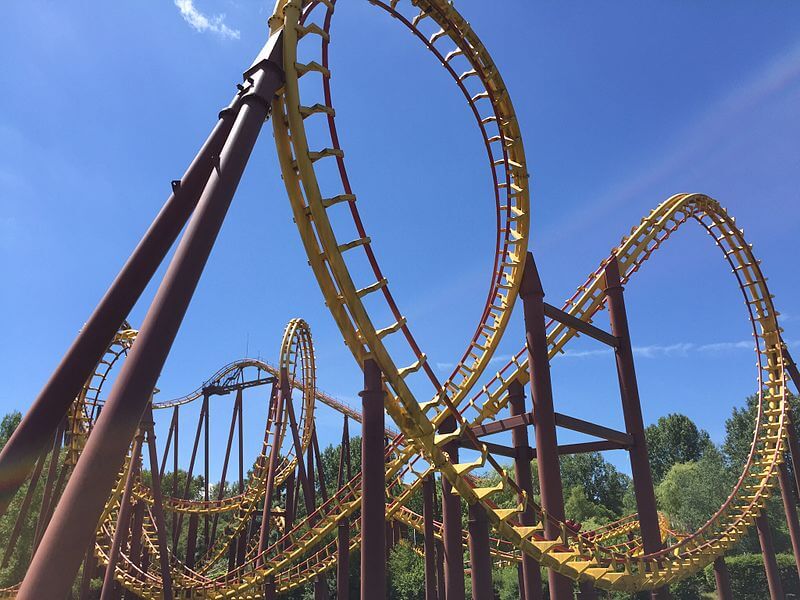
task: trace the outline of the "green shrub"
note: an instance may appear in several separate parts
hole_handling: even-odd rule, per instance
[[[733,597],[739,600],[762,600],[769,596],[767,581],[762,557],[758,554],[742,554],[725,558],[730,576]],[[778,554],[777,559],[784,593],[788,598],[795,597],[800,597],[800,585],[798,585],[797,571],[794,559],[791,554]],[[716,588],[713,568],[710,564],[705,570],[705,576],[708,586],[712,589]]]

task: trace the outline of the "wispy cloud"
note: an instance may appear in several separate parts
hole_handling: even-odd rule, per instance
[[[711,355],[717,355],[740,350],[753,350],[754,346],[753,341],[739,341],[735,342],[719,342],[703,344],[688,342],[681,342],[665,345],[657,345],[633,346],[634,355],[642,359],[685,357],[698,354]],[[600,349],[581,351],[566,350],[562,356],[570,358],[586,358],[609,355],[613,351],[605,349]]]
[[[179,10],[184,20],[194,29],[199,32],[211,32],[224,38],[233,39],[240,39],[240,30],[232,29],[224,23],[225,15],[223,14],[208,16],[199,11],[194,5],[194,0],[174,0],[174,4]]]

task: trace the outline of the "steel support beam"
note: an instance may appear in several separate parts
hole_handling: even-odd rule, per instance
[[[424,546],[425,574],[425,600],[438,600],[437,596],[436,579],[436,542],[434,534],[434,522],[435,518],[434,509],[435,480],[433,475],[428,475],[423,482],[423,520],[424,538],[423,542]]]
[[[270,518],[270,512],[274,488],[274,484],[280,456],[280,441],[283,428],[284,403],[292,401],[288,374],[283,368],[281,371],[280,386],[277,394],[270,397],[274,404],[273,434],[268,466],[267,477],[265,484],[264,502],[262,516],[259,539],[258,552],[260,556],[267,548]],[[263,558],[259,563],[263,565]]]
[[[612,333],[618,338],[619,344],[615,351],[619,385],[626,431],[633,437],[633,444],[629,450],[629,454],[643,547],[646,554],[658,552],[662,547],[653,483],[649,461],[640,399],[634,364],[631,340],[618,262],[616,258],[612,258],[606,265],[604,270],[606,299]],[[670,598],[668,588],[653,591],[653,598],[664,600]]]
[[[775,552],[771,530],[765,509],[756,520],[757,531],[767,578],[770,597],[771,600],[784,600],[784,595],[780,575]]]
[[[369,358],[364,361],[364,389],[360,394],[362,401],[362,473],[361,528],[362,543],[361,552],[361,600],[371,600],[385,597],[387,588],[385,552],[386,545],[385,512],[384,430],[385,426],[384,400],[385,396],[380,369],[374,359]]]
[[[526,600],[542,600],[542,585],[540,563],[527,555],[523,553],[520,571],[520,596]],[[533,498],[533,485],[530,460],[520,452],[514,462],[515,478],[516,484],[529,498]],[[512,416],[526,414],[524,387],[516,378],[509,385],[508,390],[509,408]],[[512,443],[515,449],[524,449],[529,448],[527,425],[521,425],[512,430]],[[528,508],[518,517],[521,526],[534,526],[536,522],[536,517],[532,509]],[[518,500],[522,502],[521,496]]]
[[[548,353],[544,306],[544,292],[535,264],[533,256],[529,251],[526,258],[520,290],[523,306],[525,331],[530,378],[541,502],[543,508],[548,515],[560,521],[564,520],[564,506],[557,441],[555,416]],[[572,581],[551,569],[548,573],[550,600],[567,600],[573,597]],[[544,536],[550,540],[558,539],[562,533],[559,527],[549,519],[544,522]]]
[[[730,577],[724,557],[719,557],[714,560],[713,567],[716,586],[717,600],[733,600]]]
[[[117,584],[114,577],[122,545],[127,539],[131,513],[131,498],[133,486],[138,470],[138,466],[144,434],[141,427],[136,436],[131,456],[131,462],[121,500],[107,565],[105,571],[100,600],[110,600],[118,595],[115,590]]]
[[[207,260],[268,111],[272,98],[281,85],[280,35],[272,35],[267,44],[273,46],[275,62],[263,60],[252,74],[241,100],[242,105],[227,141],[223,147],[216,167],[209,180],[141,327],[139,335],[124,364],[75,468],[19,590],[18,600],[37,600],[41,598],[61,598],[67,595],[83,557],[74,548],[85,548],[90,543],[109,491],[113,486],[137,426],[147,405]],[[157,459],[152,473],[158,474]]]
[[[469,506],[469,515],[468,524],[471,580],[472,584],[472,600],[479,600],[492,599],[494,595],[492,580],[492,563],[490,553],[489,526],[485,510],[479,502]]]
[[[780,489],[786,520],[791,542],[793,555],[798,575],[800,575],[800,524],[798,521],[798,517],[795,497],[794,497],[792,481],[785,463],[781,463],[778,468]]]
[[[350,521],[349,517],[345,517],[339,522],[337,532],[337,600],[349,600],[350,595],[349,590],[350,550]]]
[[[465,581],[463,543],[463,534],[461,516],[461,497],[453,491],[450,482],[443,476],[441,480],[442,498],[443,544],[444,554],[445,600],[465,600]],[[459,457],[458,442],[452,442],[444,447],[444,451],[448,454],[451,463],[458,463]],[[450,417],[440,429],[441,433],[450,433],[456,429],[455,420]]]

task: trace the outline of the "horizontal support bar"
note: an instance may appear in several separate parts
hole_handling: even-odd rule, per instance
[[[544,312],[546,316],[555,320],[573,329],[614,348],[618,347],[619,343],[617,337],[605,331],[571,315],[547,303],[544,303]]]
[[[589,442],[572,444],[558,445],[558,455],[568,455],[584,453],[595,452],[610,450],[627,449],[624,445],[609,441],[598,441],[594,442]],[[536,450],[532,448],[532,458],[536,458]]]
[[[483,425],[473,426],[471,430],[476,437],[481,437],[502,432],[511,430],[522,425],[533,425],[533,413],[525,413],[523,414],[502,419]]]
[[[633,438],[630,434],[609,428],[573,417],[559,413],[555,413],[555,419],[556,425],[570,430],[590,435],[628,447],[633,446],[634,442]]]

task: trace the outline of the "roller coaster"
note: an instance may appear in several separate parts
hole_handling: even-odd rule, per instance
[[[767,500],[780,488],[794,545],[800,538],[792,495],[799,489],[785,462],[800,459],[787,401],[788,384],[800,385],[800,374],[789,355],[760,263],[733,219],[717,201],[701,194],[678,194],[661,203],[630,230],[560,308],[547,303],[531,252],[528,173],[522,139],[508,90],[481,40],[449,1],[441,0],[368,0],[400,24],[432,53],[463,95],[484,143],[496,217],[495,251],[486,302],[468,346],[444,382],[436,375],[391,290],[361,216],[340,141],[332,95],[329,56],[335,0],[279,0],[269,23],[270,35],[209,137],[134,252],[0,454],[0,513],[20,494],[20,510],[2,559],[5,567],[33,505],[38,483],[45,482],[32,559],[22,582],[0,591],[1,598],[64,598],[79,576],[80,599],[88,598],[90,581],[99,572],[104,578],[101,598],[267,599],[312,584],[318,600],[329,597],[327,578],[336,577],[336,598],[349,598],[349,554],[361,548],[361,598],[385,597],[386,547],[406,537],[425,558],[427,600],[464,599],[466,562],[475,599],[491,598],[492,565],[519,565],[521,598],[542,598],[541,569],[546,569],[551,599],[598,598],[601,590],[632,592],[652,590],[654,597],[667,598],[669,586],[713,564],[720,598],[732,598],[723,556],[754,526],[760,532],[772,599],[782,597],[764,511]],[[677,532],[655,506],[623,292],[655,251],[690,221],[708,233],[739,285],[755,341],[758,404],[754,439],[744,469],[723,505],[697,531]],[[162,401],[156,393],[157,380],[261,128],[268,118],[272,125],[281,172],[301,240],[325,302],[364,377],[361,411],[319,390],[311,328],[299,317],[288,322],[275,364],[248,357],[226,365],[185,396]],[[548,365],[580,335],[611,348],[615,357],[626,431],[618,431],[554,411]],[[565,518],[558,455],[612,448],[629,452],[638,512],[594,530]],[[328,489],[314,423],[318,404],[342,416],[342,441],[335,487]],[[211,406],[233,399],[220,483],[213,487],[209,469]],[[261,448],[252,464],[245,465],[243,448],[244,390],[264,390],[267,401],[253,409],[265,423]],[[486,372],[509,325],[518,296],[523,306],[525,345],[493,376]],[[185,226],[178,248],[139,331],[125,319]],[[599,437],[597,442],[558,446],[556,426]],[[188,430],[194,444],[183,481],[179,479],[179,436]],[[362,423],[362,465],[352,465],[349,423]],[[168,432],[159,458],[154,431],[154,414],[169,415]],[[204,456],[201,490],[191,489],[200,450]],[[490,435],[511,430],[513,447],[487,441]],[[610,333],[592,324],[604,309],[609,312]],[[530,461],[537,460],[540,493],[534,497]],[[462,527],[461,503],[470,507],[467,531]],[[321,120],[325,126],[306,129],[309,120]],[[525,386],[530,388],[532,410],[526,407]],[[410,500],[423,497],[421,513]],[[385,426],[384,410],[397,430]],[[513,459],[513,474],[503,465]]]

